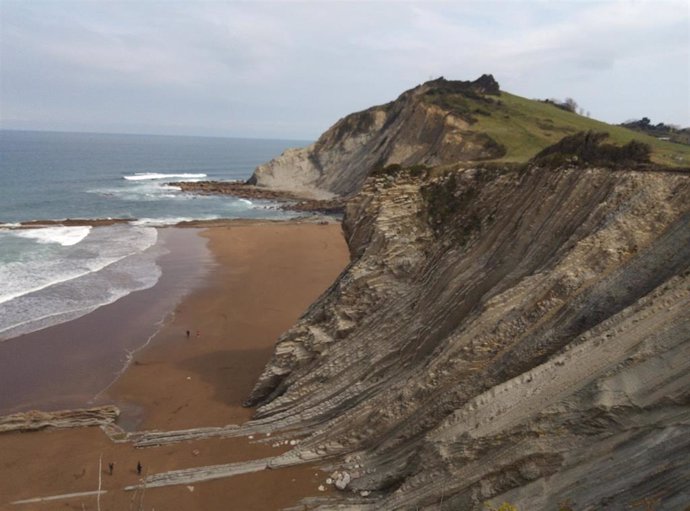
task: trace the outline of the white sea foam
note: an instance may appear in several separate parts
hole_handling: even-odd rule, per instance
[[[159,180],[134,180],[126,182],[124,186],[91,189],[88,193],[96,193],[109,199],[114,197],[120,200],[142,202],[154,202],[172,199],[179,201],[181,200],[185,201],[190,199],[191,195],[181,193],[181,187],[171,186]]]
[[[2,290],[0,301],[0,341],[79,317],[101,306],[112,302],[134,291],[150,287],[156,283],[161,273],[156,261],[161,249],[156,245],[157,232],[154,228],[119,225],[94,228],[91,235],[79,245],[32,251],[27,259],[0,265],[0,281],[7,284]]]
[[[134,173],[136,174],[123,176],[124,180],[135,181],[151,180],[174,179],[181,181],[198,181],[208,176],[203,173]]]
[[[239,201],[249,206],[253,206],[253,202],[247,199],[241,198],[240,197]]]
[[[182,222],[196,221],[215,220],[221,218],[218,216],[203,216],[199,217],[175,217],[153,218],[141,218],[130,222],[131,225],[138,226],[161,227],[175,225]]]
[[[64,246],[71,246],[77,244],[87,237],[91,229],[91,226],[58,226],[54,227],[50,227],[26,229],[14,231],[15,236],[31,239],[43,244],[54,243]]]
[[[95,228],[92,235],[84,238],[80,244],[59,245],[53,250],[31,251],[23,258],[0,265],[0,280],[3,284],[0,294],[0,305],[25,295],[35,293],[59,284],[84,277],[89,274],[98,272],[118,261],[143,251],[154,245],[157,239],[157,232],[154,228],[121,226]],[[24,233],[29,231],[11,231],[14,236],[25,238]],[[36,239],[40,244],[46,242]]]
[[[160,268],[155,262],[155,251],[149,254],[134,254],[114,263],[101,271],[88,274],[80,278],[60,283],[42,291],[21,296],[5,304],[0,304],[0,342],[21,335],[80,317],[102,306],[113,302],[133,292],[151,287],[158,281],[161,273]]]

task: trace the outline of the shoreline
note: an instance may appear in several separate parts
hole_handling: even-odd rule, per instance
[[[198,287],[203,285],[203,281],[208,278],[208,274],[213,271],[212,255],[208,249],[205,241],[197,247],[198,251],[196,255],[203,263],[196,268],[198,273],[187,277],[188,279],[185,283],[180,294],[174,298],[175,302],[152,326],[153,330],[144,343],[130,351],[127,352],[127,357],[125,363],[120,370],[115,373],[113,380],[95,394],[88,404],[92,404],[101,402],[102,396],[107,395],[108,390],[121,378],[135,360],[136,356],[147,349],[155,340],[155,339],[168,322],[172,321],[175,313],[175,308],[179,303],[183,301]],[[166,237],[166,232],[172,233],[174,230],[161,232],[163,228],[157,228],[159,236]],[[193,229],[192,231],[196,237],[200,237],[201,229]],[[177,243],[175,248],[170,249],[171,255],[178,255],[171,252],[179,249],[180,243]],[[163,268],[161,278],[168,273],[172,270]],[[164,240],[165,244],[171,242],[169,237]],[[158,286],[158,282],[153,287]]]
[[[161,277],[152,287],[132,292],[112,302],[97,307],[84,315],[0,342],[0,387],[6,390],[0,394],[0,416],[37,409],[48,411],[89,407],[99,403],[98,398],[108,390],[131,364],[133,356],[149,345],[174,314],[176,303],[204,285],[204,275],[213,271],[213,256],[206,246],[208,240],[200,235],[204,230],[240,226],[299,224],[339,224],[335,218],[328,216],[310,216],[285,220],[261,219],[223,219],[184,221],[174,225],[155,227],[159,237],[157,243],[165,252],[157,258],[156,264],[161,267]],[[110,377],[100,377],[100,383],[92,383],[88,389],[93,397],[85,401],[83,393],[73,398],[55,400],[56,366],[65,363],[65,355],[76,349],[82,352],[82,356],[71,363],[90,364],[95,371],[107,371]],[[113,321],[112,317],[130,318],[134,314],[137,318],[137,326],[129,328],[128,335],[134,334],[137,340],[112,339],[114,333],[106,331],[103,341],[108,344],[110,362],[102,360],[88,360],[94,347],[89,341],[79,339],[86,331],[103,336],[97,325],[109,324],[121,332],[121,325]],[[42,393],[26,392],[29,377],[34,380],[31,386],[40,387],[49,382],[52,390]],[[26,374],[11,361],[28,359],[27,366],[37,369],[37,374]],[[60,225],[88,225],[101,226],[101,220],[69,220]],[[196,258],[200,264],[196,269],[186,266],[188,258]],[[57,380],[67,380],[69,367],[65,367]],[[24,385],[24,392],[17,393],[17,384]],[[50,354],[50,361],[42,360],[46,353]],[[112,357],[119,357],[115,364]]]
[[[114,383],[96,404],[110,402],[130,406],[134,404],[145,411],[139,429],[182,429],[191,427],[241,424],[251,418],[251,410],[242,405],[269,359],[278,338],[336,278],[349,258],[339,224],[318,224],[299,222],[242,221],[225,224],[202,230],[199,235],[208,240],[208,249],[215,257],[215,265],[202,285],[190,291],[170,315],[146,349],[142,350],[128,370]],[[139,389],[154,386],[164,395],[166,386],[177,389],[165,402],[139,397]],[[213,399],[202,406],[195,396],[213,394]],[[134,420],[124,407],[121,422],[128,423]],[[156,381],[147,381],[151,367],[156,369]]]
[[[161,269],[161,276],[152,287],[132,292],[117,300],[99,307],[79,317],[3,341],[0,345],[0,386],[4,391],[0,396],[0,415],[36,409],[51,411],[64,408],[81,408],[91,406],[96,396],[110,386],[126,368],[128,354],[137,352],[153,338],[165,322],[179,300],[199,284],[204,272],[209,271],[210,253],[205,246],[205,240],[198,235],[199,229],[158,230],[158,243],[165,251],[155,262]],[[188,273],[182,283],[173,281],[171,277],[181,263],[187,258],[196,258],[201,264]]]
[[[279,218],[217,218],[178,220],[173,223],[153,223],[140,225],[163,229],[169,228],[202,227],[212,227],[245,223],[282,223],[286,222],[305,223],[318,223],[322,222],[333,223],[340,223],[340,211],[335,211],[318,209],[300,208],[290,209],[286,208],[283,210],[296,212],[304,214],[299,216]],[[41,219],[29,220],[13,223],[0,223],[0,230],[12,230],[31,229],[47,227],[79,227],[83,226],[96,227],[104,227],[122,224],[136,225],[142,219],[134,218],[65,218],[63,219]]]
[[[241,405],[271,355],[276,340],[334,280],[350,258],[339,225],[310,222],[245,220],[200,228],[174,227],[172,233],[197,236],[213,257],[205,266],[208,271],[176,304],[146,346],[135,351],[129,366],[91,405],[114,403],[121,407],[120,426],[128,430],[170,430],[244,423],[253,412]],[[101,451],[117,466],[129,465],[105,482],[114,488],[101,498],[105,509],[120,509],[133,496],[121,489],[138,482],[131,468],[140,457],[149,475],[180,468],[256,460],[278,455],[289,447],[270,445],[267,434],[244,437],[202,439],[136,450],[131,443],[113,443],[98,427],[0,434],[0,449],[6,460],[0,464],[0,507],[15,500],[93,490],[97,474],[93,464]],[[235,502],[244,509],[276,509],[293,505],[306,496],[325,495],[317,489],[328,477],[313,465],[299,465],[181,486],[147,489],[147,504],[163,509],[182,505],[186,509],[227,509],[227,502]],[[93,509],[94,497],[75,497],[60,504],[76,509]],[[33,503],[16,509],[51,509],[50,503]],[[177,260],[178,269],[193,264],[193,259]],[[174,265],[167,264],[160,280],[174,271]],[[62,456],[67,456],[70,467],[65,468]],[[247,485],[258,489],[247,493]]]

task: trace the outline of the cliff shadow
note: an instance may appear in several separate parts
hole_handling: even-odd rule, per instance
[[[194,374],[203,382],[210,385],[213,389],[211,399],[232,407],[242,407],[242,403],[246,400],[264,368],[271,358],[274,349],[273,345],[263,348],[251,349],[217,350],[189,358],[178,364],[179,367]]]

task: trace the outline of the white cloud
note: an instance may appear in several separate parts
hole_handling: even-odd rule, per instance
[[[99,121],[130,126],[138,120],[162,131],[188,123],[191,130],[205,129],[208,134],[313,137],[348,112],[393,99],[403,91],[433,76],[470,80],[485,72],[493,73],[505,89],[530,97],[573,97],[606,120],[616,121],[639,114],[619,98],[641,97],[640,113],[659,121],[690,124],[688,105],[688,24],[688,2],[616,0],[609,1],[397,2],[108,2],[32,3],[3,0],[2,32],[2,110],[6,123],[11,118],[30,124],[39,121],[37,111],[68,129],[70,120],[91,119],[97,131]],[[665,95],[655,94],[662,87]]]

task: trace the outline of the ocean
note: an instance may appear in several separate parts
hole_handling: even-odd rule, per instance
[[[307,145],[307,141],[239,139],[195,137],[14,131],[0,130],[0,342],[79,317],[135,291],[152,287],[161,276],[157,261],[166,250],[158,241],[158,228],[185,220],[229,218],[290,218],[290,214],[279,210],[271,202],[189,194],[167,184],[172,181],[231,180],[248,178],[256,166],[278,155],[286,148]],[[108,226],[50,226],[31,229],[17,229],[19,223],[33,220],[106,219],[129,219],[130,221]]]

